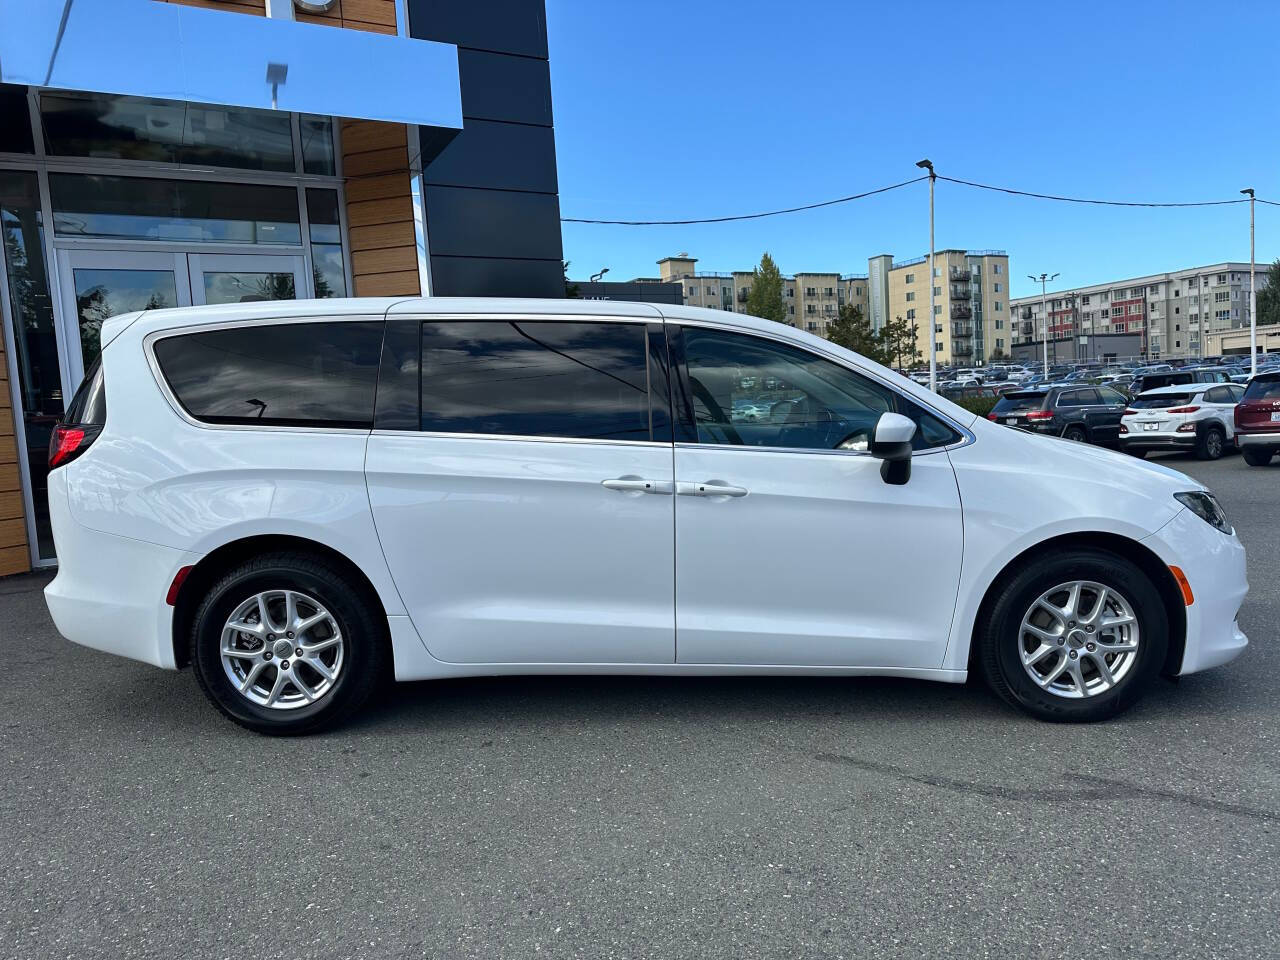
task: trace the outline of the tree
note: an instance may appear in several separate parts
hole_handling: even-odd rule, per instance
[[[1280,323],[1280,259],[1276,259],[1267,270],[1265,284],[1256,292],[1257,318],[1256,322],[1258,326]]]
[[[571,261],[562,261],[565,287],[565,298],[575,299],[581,296],[579,285],[571,281],[568,276],[568,272]]]
[[[996,347],[987,357],[987,363],[999,363],[1006,362],[1010,359],[1008,354]]]
[[[769,253],[765,252],[758,267],[753,272],[753,280],[747,300],[747,313],[761,318],[783,323],[787,323],[787,309],[783,295],[783,279],[779,269]]]
[[[837,319],[829,325],[827,335],[829,340],[839,345],[862,355],[875,362],[887,365],[890,358],[885,354],[883,340],[872,330],[870,320],[865,318],[859,305],[849,303],[840,306]]]
[[[919,326],[898,316],[892,321],[887,322],[879,333],[881,348],[888,362],[897,369],[907,369],[922,361],[918,343]]]

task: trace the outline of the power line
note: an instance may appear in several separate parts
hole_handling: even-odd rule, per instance
[[[801,206],[751,214],[699,219],[659,220],[619,220],[576,218],[561,218],[561,222],[568,223],[639,226],[708,224],[757,219],[810,210],[845,203],[898,189],[927,179],[927,175],[884,187],[848,196]]]
[[[1228,205],[1250,202],[1246,198],[1210,201],[1188,202],[1145,202],[1090,199],[1047,194],[990,185],[939,175],[938,179],[966,186],[1014,195],[1064,202],[1109,206],[1149,208],[1174,208]],[[1269,201],[1258,200],[1265,203]]]

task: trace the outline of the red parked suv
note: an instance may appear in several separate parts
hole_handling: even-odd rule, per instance
[[[1234,412],[1236,441],[1246,462],[1254,466],[1265,466],[1280,449],[1280,372],[1260,374],[1251,380]]]

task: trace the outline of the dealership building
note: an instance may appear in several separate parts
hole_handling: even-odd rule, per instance
[[[48,437],[98,350],[98,330],[105,317],[146,308],[293,298],[390,295],[564,296],[564,285],[544,0],[41,0],[0,0],[0,300],[4,331],[0,397],[0,576],[55,561],[45,502]]]

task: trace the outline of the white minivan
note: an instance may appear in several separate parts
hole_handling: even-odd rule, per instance
[[[102,351],[51,441],[49,499],[60,569],[45,594],[58,630],[72,641],[173,670],[190,665],[210,698],[231,720],[265,733],[307,733],[349,717],[383,681],[493,674],[876,674],[960,682],[976,672],[1005,700],[1044,720],[1106,719],[1135,701],[1157,674],[1185,674],[1228,662],[1247,645],[1235,619],[1246,592],[1244,550],[1211,492],[1182,474],[1106,450],[993,425],[883,367],[805,332],[738,314],[636,303],[425,298],[261,303],[151,311],[116,317],[102,326]]]

